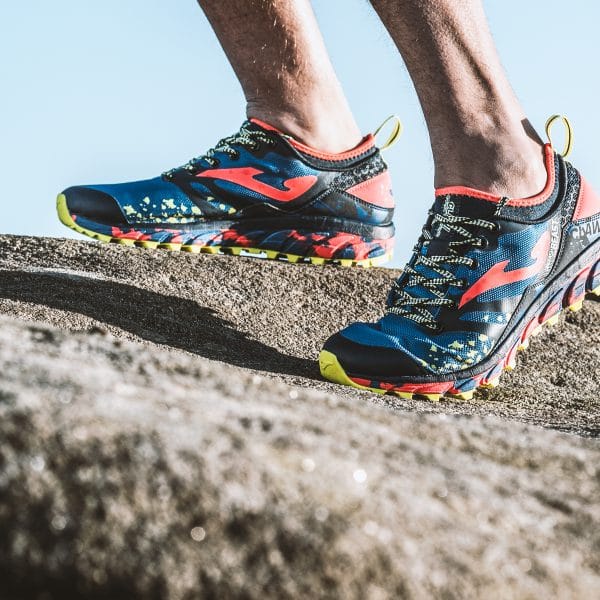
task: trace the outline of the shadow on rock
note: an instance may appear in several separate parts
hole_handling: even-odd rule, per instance
[[[117,327],[143,339],[155,343],[190,352],[209,359],[221,361],[235,366],[294,376],[301,376],[315,379],[319,377],[317,364],[312,360],[299,358],[287,355],[270,346],[249,338],[247,334],[236,329],[234,324],[221,318],[214,310],[199,305],[191,300],[162,294],[125,284],[59,272],[34,273],[25,271],[0,271],[0,298],[31,303],[83,315],[105,324]]]

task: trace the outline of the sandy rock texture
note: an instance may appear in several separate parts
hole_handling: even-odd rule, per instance
[[[314,362],[322,339],[351,320],[376,318],[394,271],[380,269],[368,271],[296,266],[224,257],[200,257],[77,242],[0,236],[0,334],[0,598],[8,598],[428,598],[590,598],[600,589],[600,319],[600,305],[593,302],[535,339],[500,389],[479,394],[473,402],[432,404],[375,397],[321,382]]]

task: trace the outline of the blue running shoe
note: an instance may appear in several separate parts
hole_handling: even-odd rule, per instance
[[[355,323],[328,339],[320,356],[321,374],[330,381],[380,393],[392,393],[405,398],[420,396],[437,401],[443,394],[469,400],[478,386],[495,387],[503,370],[514,369],[516,352],[527,347],[529,337],[543,325],[555,323],[562,308],[578,311],[587,292],[600,296],[600,198],[575,168],[547,144],[545,148],[547,183],[543,191],[535,196],[523,199],[500,198],[471,188],[454,187],[437,190],[435,202],[411,259],[389,294],[386,315],[376,323]]]
[[[204,155],[153,179],[130,183],[71,187],[58,196],[57,207],[60,220],[70,228],[102,241],[147,247],[196,252],[240,254],[261,254],[269,259],[282,258],[292,262],[302,261],[317,264],[336,262],[346,266],[360,265],[366,267],[389,260],[394,242],[393,201],[389,172],[372,135],[367,135],[357,147],[341,154],[328,154],[309,148],[265,123],[254,119],[245,122],[238,133],[222,140]],[[397,137],[400,128],[398,123],[395,132]]]

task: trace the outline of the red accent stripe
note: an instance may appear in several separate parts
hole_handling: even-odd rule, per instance
[[[531,252],[531,257],[535,259],[535,263],[530,266],[509,271],[505,270],[511,260],[505,260],[495,264],[464,292],[459,303],[459,309],[467,303],[482,294],[495,288],[505,285],[525,280],[538,274],[543,268],[545,263],[544,258],[548,253],[550,242],[550,232],[545,230],[535,245]]]
[[[585,179],[581,176],[581,184],[580,191],[573,219],[575,221],[600,214],[600,198],[591,187]]]
[[[282,202],[288,202],[296,199],[308,191],[316,182],[318,178],[313,175],[302,176],[286,180],[282,183],[287,190],[282,190],[255,179],[256,176],[264,174],[264,172],[252,167],[239,167],[241,168],[219,169],[215,169],[202,171],[196,176],[199,178],[208,178],[224,180],[241,186],[274,200]]]
[[[356,185],[346,190],[346,192],[351,194],[370,204],[384,208],[394,208],[394,201],[391,188],[391,178],[388,171],[384,171],[378,175]]]

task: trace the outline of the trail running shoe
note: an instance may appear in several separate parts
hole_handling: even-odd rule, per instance
[[[380,393],[393,393],[404,398],[416,396],[438,401],[443,394],[469,400],[478,386],[495,387],[502,372],[514,368],[517,351],[527,347],[529,337],[543,325],[555,323],[562,308],[578,311],[587,292],[600,296],[600,199],[576,169],[548,144],[544,147],[548,182],[541,194],[525,199],[508,199],[461,187],[438,189],[434,205],[410,261],[388,296],[386,315],[376,323],[355,323],[328,339],[320,356],[321,374],[331,381]]]
[[[57,207],[60,220],[70,228],[102,241],[147,247],[196,252],[240,254],[262,254],[268,258],[284,258],[291,262],[308,261],[315,264],[337,262],[345,266],[361,265],[366,267],[386,261],[390,257],[394,241],[393,211],[394,207],[389,172],[372,135],[367,135],[356,148],[340,154],[327,154],[310,148],[264,123],[254,119],[245,122],[238,133],[222,140],[204,155],[153,179],[131,183],[71,187],[58,196]],[[387,146],[391,145],[401,130],[397,122]]]

